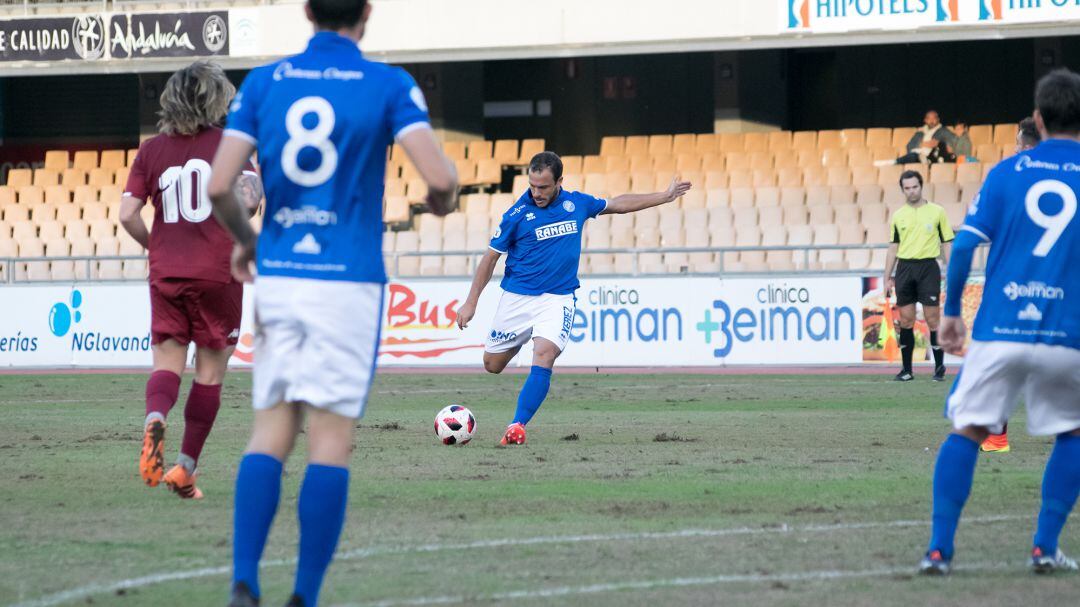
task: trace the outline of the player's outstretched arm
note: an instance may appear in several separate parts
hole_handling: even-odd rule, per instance
[[[407,133],[398,140],[428,186],[427,204],[436,215],[443,216],[457,209],[458,189],[458,180],[455,166],[443,153],[430,128],[416,128]]]
[[[480,295],[492,277],[495,267],[501,254],[496,251],[489,249],[481,259],[479,263],[466,301],[457,310],[457,322],[460,329],[465,329],[475,314]]]
[[[682,196],[691,189],[692,185],[690,181],[681,181],[675,176],[667,190],[648,194],[625,194],[612,198],[605,209],[601,214],[621,214],[634,212],[672,202]]]
[[[141,215],[140,211],[144,205],[144,201],[131,196],[124,196],[121,201],[120,212],[120,222],[129,235],[145,249],[149,249],[149,232]]]
[[[254,150],[254,146],[250,141],[226,134],[222,139],[214,159],[208,191],[213,207],[214,216],[230,233],[236,243],[233,253],[232,268],[234,277],[245,282],[253,281],[253,274],[250,266],[254,258],[256,234],[248,221],[248,211],[238,198],[235,191],[237,179],[248,162]]]

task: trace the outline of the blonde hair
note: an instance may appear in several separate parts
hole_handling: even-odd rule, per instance
[[[177,71],[169,78],[160,97],[161,110],[158,124],[160,132],[169,135],[193,135],[203,128],[219,123],[226,115],[231,101],[237,91],[218,64],[207,61],[196,61],[187,67]]]

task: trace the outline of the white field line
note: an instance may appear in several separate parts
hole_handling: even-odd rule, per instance
[[[795,526],[785,524],[769,527],[743,527],[723,529],[688,529],[666,532],[641,532],[556,536],[540,536],[528,538],[508,538],[459,543],[361,548],[338,552],[335,556],[335,560],[354,560],[389,555],[414,554],[484,549],[508,546],[523,546],[553,544],[567,544],[670,539],[712,538],[718,537],[808,533],[826,533],[870,529],[925,527],[929,521],[898,520],[893,521]],[[12,605],[9,607],[51,607],[95,595],[148,586],[160,583],[226,575],[232,571],[230,566],[217,567],[155,574],[106,583],[92,584]],[[985,524],[1030,519],[1028,515],[998,515],[963,519],[965,523]],[[296,566],[296,558],[262,561],[261,568]]]
[[[761,574],[742,574],[648,580],[597,584],[573,587],[569,586],[514,591],[484,595],[433,596],[408,599],[395,599],[355,604],[341,604],[336,607],[407,607],[467,603],[482,601],[504,601],[564,597],[630,590],[652,590],[664,588],[718,585],[736,583],[791,582],[820,582],[845,579],[889,576],[914,573],[914,566],[859,570],[826,570],[795,573]],[[965,571],[981,571],[1000,570],[1015,567],[1015,564],[999,563],[970,564],[958,569]]]

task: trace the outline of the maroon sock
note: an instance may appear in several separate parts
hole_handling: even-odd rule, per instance
[[[197,462],[220,407],[221,385],[206,385],[193,382],[184,411],[185,425],[181,448],[181,453]]]
[[[152,373],[146,385],[146,414],[158,413],[165,417],[177,401],[181,378],[173,372],[164,370],[159,370]]]

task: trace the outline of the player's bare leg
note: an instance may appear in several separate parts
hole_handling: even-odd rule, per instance
[[[539,409],[549,390],[552,370],[555,361],[561,353],[559,347],[548,339],[537,337],[532,340],[534,345],[532,367],[529,375],[519,395],[517,407],[513,421],[508,427],[499,444],[503,445],[524,444],[526,440],[526,432],[525,427]]]
[[[185,424],[181,448],[176,464],[165,475],[163,479],[167,486],[181,498],[202,498],[203,494],[195,485],[198,459],[215,420],[220,407],[222,383],[234,348],[214,349],[200,347],[196,350],[195,379],[189,393],[184,412]]]
[[[297,566],[294,593],[287,604],[291,606],[311,606],[317,604],[319,591],[339,540],[344,523],[348,496],[349,474],[348,465],[352,450],[355,423],[354,419],[313,407],[306,407],[308,414],[308,464],[301,487],[298,503],[298,516],[300,528],[300,558]]]
[[[140,476],[147,485],[153,487],[158,485],[164,474],[164,440],[166,424],[166,417],[178,398],[180,378],[185,368],[187,347],[172,339],[167,339],[152,346],[153,364],[153,371],[146,385],[146,416],[144,422],[144,433],[139,461]]]
[[[520,350],[520,345],[510,350],[503,352],[494,353],[490,352],[485,352],[483,358],[484,369],[488,372],[494,374],[498,374],[502,372],[509,363]]]
[[[893,378],[897,381],[909,381],[913,380],[912,364],[913,352],[915,343],[913,330],[916,318],[916,304],[910,304],[898,307],[901,328],[898,341],[901,351],[903,369]]]
[[[938,337],[937,333],[941,317],[941,310],[939,306],[923,306],[924,315],[929,331],[930,344],[935,364],[935,370],[933,376],[933,381],[944,381],[945,377],[944,352],[938,343]]]

